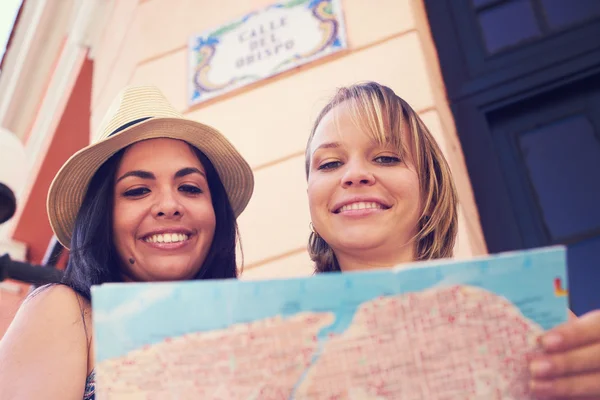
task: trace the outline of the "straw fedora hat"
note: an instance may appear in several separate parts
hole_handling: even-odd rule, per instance
[[[249,165],[229,141],[219,132],[211,127],[185,118],[176,111],[157,88],[149,86],[126,87],[117,97],[109,109],[91,145],[87,146],[76,153],[62,166],[51,184],[47,199],[47,210],[51,226],[57,238],[62,245],[69,249],[75,220],[92,177],[104,162],[120,150],[139,141],[156,138],[169,138],[182,140],[197,148],[208,157],[214,166],[223,184],[236,217],[240,215],[250,200],[254,185],[254,177]]]

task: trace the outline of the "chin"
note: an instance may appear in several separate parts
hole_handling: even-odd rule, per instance
[[[349,243],[362,247],[368,243],[372,244],[384,242],[389,236],[389,232],[380,226],[374,226],[370,224],[367,226],[359,226],[357,225],[349,227],[347,226],[338,228],[340,229],[331,230],[330,233],[333,239],[332,242]]]
[[[150,276],[154,278],[153,280],[160,281],[176,281],[192,279],[196,275],[198,271],[195,270],[186,265],[187,266],[177,265],[165,265],[161,266],[156,266],[152,271],[148,271]]]
[[[344,248],[349,251],[358,250],[365,251],[377,248],[382,245],[385,241],[384,239],[377,237],[367,237],[363,234],[364,235],[352,235],[344,236],[340,241],[339,239],[337,247]]]

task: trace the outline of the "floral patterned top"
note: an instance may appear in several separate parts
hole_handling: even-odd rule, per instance
[[[86,380],[86,384],[85,389],[83,400],[94,400],[95,398],[95,371],[93,370],[89,375]]]

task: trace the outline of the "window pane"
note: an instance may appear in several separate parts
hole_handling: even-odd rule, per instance
[[[497,5],[479,13],[479,21],[483,34],[484,42],[488,51],[494,53],[505,48],[516,45],[522,41],[537,37],[541,35],[530,1],[521,0],[517,0]]]
[[[598,282],[600,282],[600,236],[568,246],[567,250],[568,272],[568,284],[570,291],[570,306],[577,315],[580,315],[591,310],[600,308],[600,290],[598,290]]]
[[[558,241],[600,228],[600,155],[600,143],[589,120],[584,116],[579,115],[566,118],[541,127],[523,134],[519,138],[522,155],[528,170],[530,179],[536,192],[546,225],[554,239]]]
[[[565,28],[566,26],[579,23],[588,19],[600,16],[600,0],[541,0],[548,24],[553,29]]]

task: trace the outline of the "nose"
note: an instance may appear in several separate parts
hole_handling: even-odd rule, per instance
[[[372,172],[368,168],[368,166],[361,162],[355,162],[346,164],[347,169],[343,175],[341,183],[342,187],[346,188],[360,186],[372,186],[375,182],[375,177]]]
[[[153,207],[152,214],[157,218],[174,219],[178,219],[182,217],[183,213],[183,207],[177,199],[175,195],[169,191],[170,192],[161,193],[157,199],[157,201]]]

